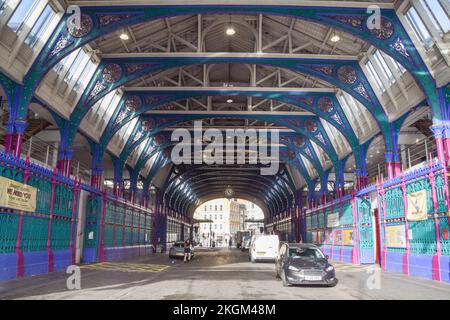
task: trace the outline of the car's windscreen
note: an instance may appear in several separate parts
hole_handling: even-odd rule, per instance
[[[176,243],[175,242],[174,247],[184,247],[184,243]]]
[[[323,259],[325,258],[323,254],[320,250],[312,248],[290,248],[289,251],[289,257],[293,258],[308,259]]]

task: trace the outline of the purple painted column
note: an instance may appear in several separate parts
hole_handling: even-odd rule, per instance
[[[55,168],[53,172],[52,183],[52,188],[50,200],[50,211],[48,225],[48,232],[47,236],[46,249],[48,256],[48,272],[52,272],[53,270],[53,254],[51,246],[51,238],[52,224],[54,208],[55,193],[57,181],[56,182],[57,171]]]
[[[406,195],[406,185],[404,177],[404,174],[401,174],[402,183],[401,184],[402,193],[404,206],[404,216],[405,230],[405,234],[406,250],[403,256],[403,273],[408,274],[409,274],[409,263],[410,247],[409,234],[409,230],[408,221],[406,215],[408,208],[408,203]]]
[[[437,211],[438,207],[437,192],[436,193],[435,178],[434,173],[432,169],[434,164],[430,158],[429,167],[430,170],[429,175],[429,179],[432,193],[433,209],[433,216],[435,228],[436,246],[436,252],[432,259],[432,279],[439,281],[441,280],[440,269],[441,245],[440,240],[440,233],[438,217]]]

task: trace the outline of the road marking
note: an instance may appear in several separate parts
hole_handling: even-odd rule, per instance
[[[125,263],[121,263],[119,262],[115,263],[109,262],[103,262],[101,263],[89,264],[85,265],[81,265],[80,268],[84,269],[95,270],[106,270],[110,271],[131,272],[160,272],[170,267],[170,266],[166,265],[152,264]]]
[[[361,265],[347,264],[332,262],[332,265],[335,267],[336,271],[347,272],[364,272],[367,270],[379,267],[378,265]]]

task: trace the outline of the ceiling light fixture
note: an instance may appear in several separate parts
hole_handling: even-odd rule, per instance
[[[229,23],[227,28],[225,32],[227,36],[228,35],[231,36],[235,34],[236,32],[236,31],[232,25],[231,22],[231,14],[229,18]]]
[[[340,41],[340,36],[336,34],[334,34],[331,38],[330,40],[335,43],[339,41]]]
[[[227,102],[228,103],[233,103],[233,100],[232,99],[228,99]]]
[[[128,34],[124,32],[125,33],[120,34],[120,39],[125,41],[128,40],[129,40],[129,36]]]
[[[229,26],[226,30],[226,34],[230,36],[234,35],[236,33],[235,29],[231,26]]]

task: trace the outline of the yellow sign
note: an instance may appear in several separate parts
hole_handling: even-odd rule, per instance
[[[422,190],[414,193],[407,194],[407,202],[408,206],[407,211],[407,221],[419,221],[427,219],[427,197],[426,190]]]
[[[353,230],[343,230],[343,244],[346,245],[352,245],[354,244],[353,239]]]
[[[34,212],[36,208],[36,197],[37,189],[33,187],[2,177],[0,177],[0,207],[3,207],[15,209],[23,211]]]
[[[405,226],[403,225],[397,225],[393,226],[387,226],[386,229],[386,238],[387,246],[389,247],[406,248],[406,243]]]

